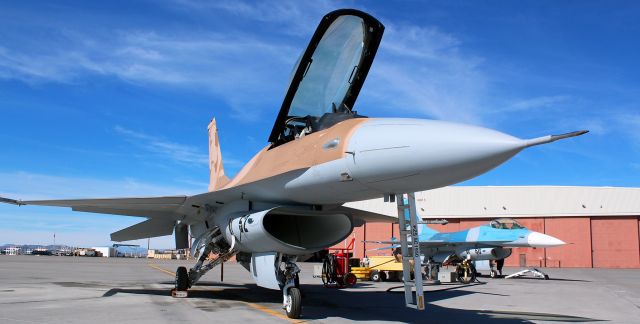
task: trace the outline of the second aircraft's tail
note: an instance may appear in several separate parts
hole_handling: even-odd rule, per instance
[[[421,238],[424,239],[428,239],[432,237],[434,235],[440,232],[436,230],[429,227],[425,224],[421,224],[418,228],[418,232]],[[418,216],[419,220],[421,219]]]
[[[226,185],[231,180],[225,175],[220,146],[215,117],[208,126],[209,138],[209,159],[210,177],[209,192],[214,191],[219,189]]]

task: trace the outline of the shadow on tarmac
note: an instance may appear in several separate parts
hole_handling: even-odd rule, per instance
[[[575,282],[593,282],[588,280],[573,279],[553,278],[549,278],[545,281],[556,281]],[[544,280],[546,279],[543,279],[535,277],[515,277],[517,278],[504,279],[507,280]]]
[[[600,320],[588,318],[556,314],[502,311],[498,310],[469,310],[448,308],[432,304],[434,302],[479,293],[461,290],[457,290],[453,287],[434,291],[424,292],[427,303],[425,312],[404,307],[404,299],[396,292],[376,291],[329,289],[319,285],[302,285],[303,299],[303,320],[344,319],[354,321],[397,321],[409,323],[446,323],[467,321],[473,323],[529,323],[533,321],[572,322],[591,322]],[[278,308],[282,298],[281,292],[258,287],[254,284],[231,284],[207,282],[201,282],[190,291],[188,298],[193,299],[236,301],[262,304],[267,303],[276,304]],[[171,297],[168,289],[146,288],[137,289],[113,288],[106,292],[102,297],[110,297],[120,293],[129,294],[154,295]],[[198,289],[198,287],[210,287],[207,289]],[[163,284],[173,284],[173,282],[163,282]]]

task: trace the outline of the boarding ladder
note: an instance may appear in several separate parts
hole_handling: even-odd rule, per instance
[[[400,239],[403,268],[403,276],[406,306],[420,310],[425,310],[422,275],[421,266],[422,268],[418,232],[418,220],[416,206],[415,193],[409,193],[407,194],[400,194],[396,195],[395,199],[397,203]],[[412,265],[413,267],[414,278],[412,281],[410,275]],[[410,243],[412,248],[410,253],[409,246]],[[413,265],[410,264],[413,259]]]

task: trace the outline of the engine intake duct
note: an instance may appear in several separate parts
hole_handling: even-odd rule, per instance
[[[291,208],[276,207],[268,210],[250,213],[237,214],[233,216],[227,228],[228,239],[233,239],[238,245],[254,252],[280,251],[295,255],[311,253],[331,246],[341,241],[351,233],[353,226],[351,218],[344,214],[332,212],[323,212]]]

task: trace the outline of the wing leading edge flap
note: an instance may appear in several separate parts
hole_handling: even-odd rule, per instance
[[[59,200],[17,200],[0,197],[0,203],[6,203],[20,206],[25,205],[53,206],[54,207],[70,207],[74,211],[131,216],[169,219],[173,221],[182,218],[182,214],[178,211],[184,206],[187,196],[164,196],[166,197],[132,198],[81,199]]]
[[[125,205],[130,206],[172,206],[176,208],[182,206],[188,196],[166,196],[164,197],[147,197],[141,198],[137,197],[131,198],[110,198],[88,199],[51,200],[28,200],[24,201],[20,200],[14,200],[15,204],[30,205],[52,206],[61,207],[87,206],[104,207],[117,207]]]
[[[158,218],[152,218],[118,231],[111,234],[111,240],[117,242],[133,240],[168,235],[172,234],[175,226],[175,220]]]

